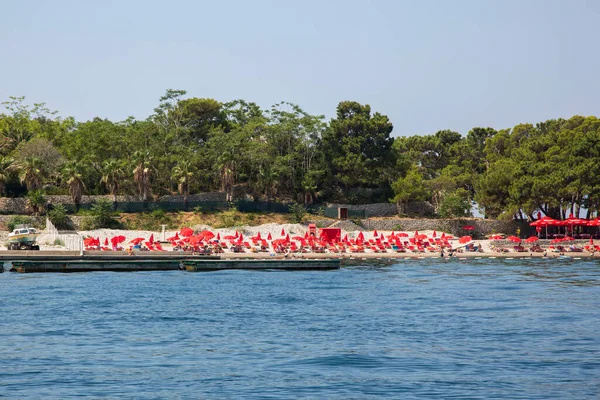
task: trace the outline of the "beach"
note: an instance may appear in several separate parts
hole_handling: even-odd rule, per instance
[[[522,243],[525,251],[515,251],[515,243],[504,240],[492,240],[488,239],[470,240],[465,243],[460,243],[459,239],[445,232],[425,231],[414,232],[390,231],[341,231],[341,237],[347,237],[348,243],[355,242],[361,234],[366,243],[378,241],[386,246],[364,246],[364,250],[357,252],[351,251],[352,245],[341,249],[334,246],[324,246],[322,252],[300,251],[301,242],[297,240],[289,240],[298,244],[297,251],[290,251],[289,246],[282,252],[278,253],[271,242],[280,239],[305,237],[310,230],[305,224],[276,224],[272,223],[258,226],[243,226],[230,228],[216,229],[206,225],[192,226],[193,232],[211,231],[221,243],[231,242],[225,239],[241,235],[246,243],[251,244],[249,248],[242,246],[242,252],[232,252],[230,246],[226,246],[221,253],[216,254],[223,258],[298,258],[317,259],[322,258],[365,259],[410,259],[452,257],[468,259],[484,257],[493,258],[556,258],[560,257],[585,258],[599,258],[598,252],[592,252],[587,240],[572,241],[564,245],[563,251],[557,246],[552,246],[546,239],[538,242],[543,251],[530,251],[531,245]],[[172,242],[166,240],[178,234],[180,230],[151,231],[133,230],[97,229],[74,233],[60,237],[67,237],[71,242],[85,238],[96,238],[104,244],[114,237],[121,236],[125,238],[120,246],[122,250],[117,251],[104,247],[104,251],[84,250],[85,253],[127,254],[133,239],[140,238],[160,243],[163,250],[162,254],[174,253],[193,256],[198,253],[191,251],[173,251]],[[43,232],[38,239],[41,252],[57,253],[74,252],[74,248],[68,248],[67,244],[56,241],[56,236]],[[402,252],[395,251],[389,244],[395,236],[401,236],[403,242],[409,244],[416,235],[433,243],[447,243],[443,251],[440,245],[434,245],[419,249],[405,247]],[[266,251],[260,251],[260,247],[249,239],[258,235],[267,243]],[[134,254],[158,254],[159,252],[134,250]],[[585,250],[576,252],[569,251],[571,245]],[[476,248],[479,251],[467,251],[466,245]],[[0,234],[0,241],[6,241],[6,233]],[[451,238],[440,242],[441,237]]]

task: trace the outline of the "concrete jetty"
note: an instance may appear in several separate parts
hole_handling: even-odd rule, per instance
[[[340,268],[340,260],[331,258],[323,259],[299,259],[242,257],[238,258],[223,258],[213,255],[207,256],[182,253],[139,253],[132,255],[119,252],[97,252],[80,254],[76,252],[15,251],[15,252],[0,252],[0,261],[8,271],[24,273],[55,272],[65,273],[74,272],[108,271],[119,272],[150,271],[171,271],[184,269],[188,271],[210,271],[236,269],[259,270],[327,270]]]

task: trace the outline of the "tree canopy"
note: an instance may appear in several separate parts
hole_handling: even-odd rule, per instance
[[[275,199],[308,203],[318,201],[363,202],[389,201],[398,203],[401,209],[410,201],[430,201],[439,216],[469,216],[475,201],[487,217],[529,219],[538,211],[557,219],[586,209],[588,215],[597,214],[600,205],[600,120],[593,116],[576,116],[503,128],[475,127],[465,134],[446,129],[427,135],[392,137],[393,126],[388,117],[357,101],[343,101],[338,104],[335,117],[327,122],[324,116],[309,114],[296,104],[281,102],[267,109],[245,100],[223,102],[208,98],[187,97],[186,91],[168,89],[146,119],[129,118],[123,121],[113,121],[99,117],[88,121],[65,118],[41,104],[28,105],[24,97],[12,97],[2,104],[4,109],[0,116],[0,195],[24,196],[31,191],[43,190],[47,194],[70,194],[77,204],[83,194],[112,194],[115,202],[118,194],[136,195],[145,200],[168,194],[188,195],[204,191],[224,191],[230,199],[236,186],[255,199]]]

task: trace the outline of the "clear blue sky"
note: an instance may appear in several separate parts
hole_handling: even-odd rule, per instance
[[[454,129],[464,134],[474,126],[510,127],[521,122],[537,122],[551,118],[600,114],[600,1],[569,0],[377,1],[360,0],[244,1],[197,1],[191,0],[147,1],[21,0],[0,4],[0,98],[3,102],[10,95],[25,95],[30,102],[46,102],[50,108],[83,121],[98,116],[120,121],[128,116],[147,118],[167,88],[188,90],[188,96],[209,97],[222,101],[242,98],[266,107],[283,100],[296,103],[310,113],[334,116],[338,101],[357,100],[390,117],[395,127],[394,135],[429,134],[441,129]]]

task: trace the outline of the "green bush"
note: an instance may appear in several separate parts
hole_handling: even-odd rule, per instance
[[[292,215],[292,219],[291,217],[293,223],[301,223],[304,217],[307,213],[307,209],[306,208],[303,204],[295,203],[289,206],[289,211]]]
[[[53,245],[58,246],[65,246],[64,242],[61,239],[57,238],[56,238],[53,243]]]
[[[82,218],[80,222],[79,230],[83,230],[85,231],[89,230],[93,230],[97,228],[95,218],[91,217],[85,217],[87,218]]]
[[[116,221],[114,219],[115,213],[113,209],[112,202],[108,200],[104,199],[98,199],[95,203],[91,208],[92,214],[94,221],[95,229],[102,228],[109,228],[114,225],[115,225]]]
[[[7,224],[7,229],[8,227],[9,231],[13,231],[17,225],[31,225],[32,223],[32,218],[27,216],[22,216],[18,215],[20,216],[14,216],[9,220]]]
[[[46,203],[46,199],[43,191],[39,190],[28,192],[27,196],[27,206],[31,211],[35,215],[39,215],[45,208]]]
[[[65,205],[60,203],[53,206],[53,209],[47,212],[48,217],[54,226],[58,229],[67,229],[68,225],[67,211]]]

